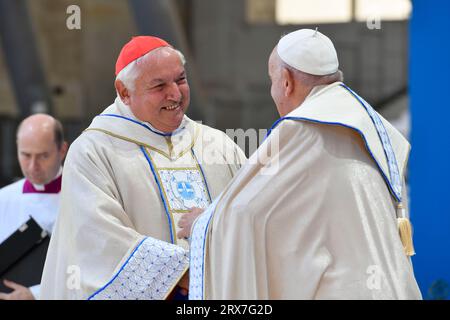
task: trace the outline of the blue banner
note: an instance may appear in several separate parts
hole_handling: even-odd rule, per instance
[[[413,4],[413,9],[410,28],[410,105],[412,122],[411,139],[412,149],[409,169],[410,181],[411,217],[413,223],[416,254],[413,258],[416,277],[425,299],[450,299],[450,204],[450,104],[449,100],[450,86],[450,0],[415,0]]]

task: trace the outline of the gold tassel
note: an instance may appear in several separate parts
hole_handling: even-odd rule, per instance
[[[397,219],[400,237],[405,251],[406,256],[413,256],[415,253],[413,245],[412,236],[412,228],[411,224],[409,220],[405,215],[405,211],[401,203],[399,203],[397,207],[398,211],[400,211],[400,215],[397,215]]]

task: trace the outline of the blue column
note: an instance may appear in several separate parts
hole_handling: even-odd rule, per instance
[[[411,140],[412,148],[409,171],[410,175],[411,218],[413,223],[416,254],[413,258],[415,273],[424,298],[431,299],[450,298],[450,0],[413,0],[413,11],[410,23],[410,103],[412,121]]]

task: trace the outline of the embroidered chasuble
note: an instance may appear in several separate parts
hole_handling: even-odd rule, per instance
[[[275,123],[266,139],[222,193],[194,223],[191,236],[190,299],[421,299],[410,260],[402,242],[397,224],[399,203],[407,210],[408,199],[404,179],[410,146],[404,137],[366,102],[343,83],[337,82],[329,85],[316,87],[299,107]]]
[[[65,163],[60,210],[54,234],[51,240],[42,283],[42,299],[166,299],[188,268],[189,245],[187,239],[176,239],[178,219],[193,207],[206,208],[219,194],[233,177],[246,159],[239,147],[222,132],[197,123],[185,116],[179,128],[171,134],[165,134],[157,131],[147,123],[139,122],[127,107],[117,97],[116,102],[94,119],[92,123],[71,146]]]

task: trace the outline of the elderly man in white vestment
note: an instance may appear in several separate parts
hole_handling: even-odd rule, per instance
[[[61,185],[62,163],[67,151],[67,144],[64,140],[63,127],[58,120],[47,114],[34,114],[24,119],[20,124],[17,130],[17,151],[20,167],[24,178],[0,189],[0,243],[2,243],[32,217],[42,229],[51,235],[57,215]],[[19,283],[4,279],[4,285],[12,289],[10,293],[0,292],[0,300],[30,300],[39,299],[40,285],[36,284],[28,288]],[[0,256],[0,259],[6,258]]]
[[[301,29],[282,37],[271,54],[268,65],[269,75],[272,82],[271,94],[281,117],[272,127],[266,139],[224,191],[194,223],[191,240],[190,299],[420,299],[421,295],[416,282],[410,260],[413,251],[404,178],[410,146],[406,139],[365,101],[342,82],[336,50],[330,39],[316,30]]]
[[[42,282],[42,299],[166,299],[186,295],[188,287],[189,244],[186,238],[177,239],[180,217],[194,208],[205,208],[224,188],[246,159],[239,147],[222,132],[194,122],[185,115],[190,99],[183,55],[162,39],[148,36],[138,36],[131,39],[122,49],[117,61],[115,87],[118,95],[115,101],[93,120],[91,124],[71,146],[64,169],[60,211],[54,235],[51,240]]]

